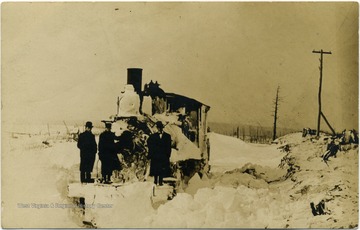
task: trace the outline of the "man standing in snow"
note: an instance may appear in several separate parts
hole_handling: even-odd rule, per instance
[[[103,183],[108,184],[112,183],[111,180],[110,181],[113,170],[120,170],[121,168],[120,162],[117,156],[116,146],[114,141],[119,139],[118,138],[113,131],[112,133],[111,131],[111,127],[112,127],[111,123],[105,123],[105,130],[104,132],[100,134],[99,141],[99,156],[101,163],[101,172],[103,179]]]
[[[84,182],[91,183],[95,181],[91,178],[91,174],[95,160],[95,156],[97,151],[97,145],[96,143],[94,134],[92,134],[91,130],[93,127],[92,122],[88,121],[85,126],[85,131],[79,135],[77,146],[80,150],[80,180],[83,184]]]
[[[163,184],[163,178],[169,175],[170,167],[171,143],[171,136],[167,133],[163,131],[164,126],[161,121],[157,121],[156,125],[158,132],[151,135],[150,136],[147,142],[149,151],[148,157],[151,161],[150,166],[150,176],[154,176],[154,184],[158,184],[158,182],[161,187]]]

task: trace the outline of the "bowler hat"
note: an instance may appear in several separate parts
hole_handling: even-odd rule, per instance
[[[164,128],[164,126],[162,122],[161,121],[157,121],[156,123],[156,127],[159,128]]]
[[[92,122],[88,121],[87,121],[85,125],[85,127],[90,128],[92,128],[93,127]]]
[[[128,123],[128,125],[136,126],[137,124],[137,118],[135,117],[130,117],[130,118],[127,123]]]

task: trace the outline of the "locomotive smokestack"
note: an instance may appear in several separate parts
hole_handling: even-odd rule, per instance
[[[140,68],[128,68],[127,79],[127,84],[131,84],[134,86],[135,92],[139,95],[141,95],[142,79],[142,69]]]

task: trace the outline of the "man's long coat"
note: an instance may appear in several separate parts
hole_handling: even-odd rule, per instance
[[[102,174],[111,174],[113,170],[120,170],[121,168],[119,160],[117,156],[117,152],[116,148],[115,141],[117,138],[115,134],[115,133],[107,130],[100,134],[99,141],[99,158],[102,164]]]
[[[79,135],[77,146],[80,150],[80,171],[85,172],[91,172],[93,169],[93,167],[97,150],[97,145],[95,139],[95,135],[93,134],[89,131],[85,131]]]
[[[148,156],[148,157],[151,161],[150,166],[150,176],[161,176],[165,177],[169,175],[170,173],[170,166],[171,144],[171,136],[167,133],[163,132],[161,139],[159,133],[152,134],[149,138],[147,142],[149,151]]]

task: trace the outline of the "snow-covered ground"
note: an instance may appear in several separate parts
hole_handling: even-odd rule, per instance
[[[2,226],[19,228],[24,227],[48,228],[53,227],[65,228],[72,227],[79,227],[79,225],[71,219],[71,209],[53,208],[43,208],[39,206],[43,205],[62,204],[71,202],[67,196],[67,180],[71,178],[69,171],[78,160],[79,156],[76,154],[74,142],[58,142],[51,147],[47,147],[42,143],[42,137],[36,137],[20,136],[16,138],[9,138],[3,135],[2,145]]]
[[[338,153],[337,158],[330,158],[328,165],[321,161],[320,155],[325,151],[326,143],[323,139],[317,140],[302,138],[300,133],[291,134],[279,139],[279,145],[253,145],[234,138],[210,133],[211,155],[210,161],[212,173],[201,178],[197,174],[191,179],[185,191],[181,191],[171,200],[156,206],[153,205],[151,193],[153,188],[151,177],[147,182],[131,182],[114,189],[98,188],[92,203],[94,207],[87,209],[99,228],[113,227],[124,228],[132,227],[159,228],[163,227],[190,228],[214,228],[218,227],[239,228],[350,228],[358,226],[358,148]],[[42,143],[45,135],[13,135],[9,133],[3,134],[2,141],[2,227],[64,228],[68,227],[77,228],[84,227],[81,214],[78,209],[71,206],[75,201],[68,197],[67,184],[78,180],[79,151],[76,147],[76,142],[68,142],[64,139],[58,138],[50,142],[50,147]],[[313,216],[310,207],[310,202],[318,203],[323,198],[326,203],[326,207],[329,211],[328,215]],[[286,144],[290,145],[290,153],[282,152],[278,148]]]
[[[268,145],[247,143],[239,139],[214,133],[210,133],[211,147],[211,154],[210,161],[212,172],[222,172],[231,170],[236,168],[240,168],[247,163],[249,163],[276,168],[284,155],[284,154],[277,149],[278,146],[274,145]]]

